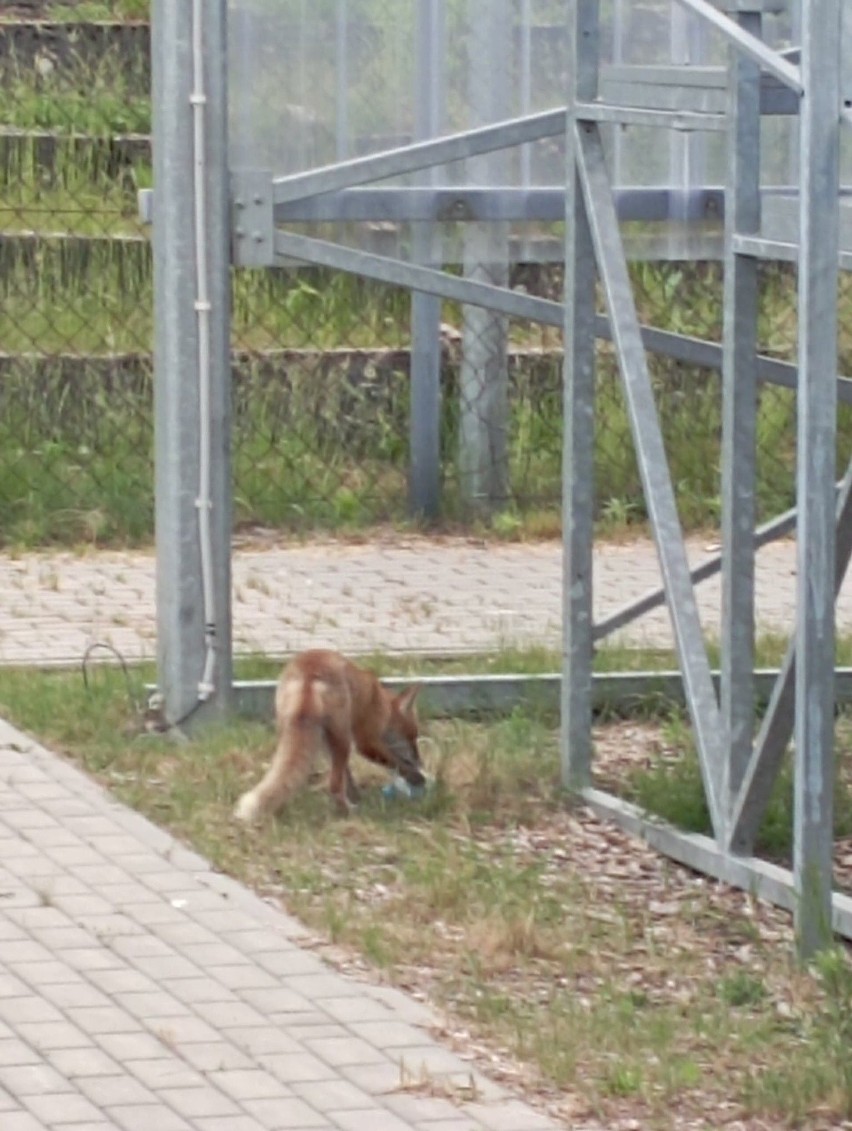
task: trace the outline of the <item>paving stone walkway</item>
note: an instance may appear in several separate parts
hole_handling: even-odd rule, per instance
[[[233,561],[233,609],[235,650],[278,656],[316,645],[332,646],[353,654],[406,652],[463,653],[516,645],[559,645],[561,610],[561,549],[556,543],[487,544],[461,539],[416,539],[366,544],[328,543],[239,550]],[[0,557],[0,663],[76,663],[96,640],[113,645],[129,661],[153,657],[155,649],[155,600],[154,561],[151,553],[98,553],[85,556],[66,554]],[[597,546],[594,582],[596,617],[604,616],[660,584],[656,552],[647,540]],[[757,558],[757,610],[761,629],[789,631],[795,605],[795,545],[787,540],[764,548]],[[672,641],[667,613],[662,608],[637,620],[622,636],[636,643],[666,646]],[[718,577],[698,587],[699,609],[708,634],[718,633],[720,594]],[[846,581],[838,603],[838,620],[842,629],[852,630],[852,582]],[[696,565],[713,549],[699,539],[687,544],[691,562]]]
[[[109,796],[70,765],[0,722],[0,1129],[6,1131],[538,1131],[557,1125],[475,1071],[469,1061],[431,1039],[437,1017],[401,993],[337,973],[305,945],[306,932],[294,919],[265,903]]]

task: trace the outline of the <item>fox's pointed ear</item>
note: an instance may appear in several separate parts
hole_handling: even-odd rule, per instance
[[[416,684],[399,693],[396,698],[396,702],[399,709],[403,714],[409,715],[413,715],[415,710],[415,702],[422,688],[422,684]]]

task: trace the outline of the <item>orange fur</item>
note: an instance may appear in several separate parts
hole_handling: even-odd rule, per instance
[[[325,650],[310,650],[297,655],[284,669],[276,691],[275,704],[278,741],[272,761],[260,784],[241,796],[234,811],[237,819],[249,821],[277,813],[312,772],[322,749],[332,758],[328,790],[340,809],[348,812],[357,796],[349,765],[352,744],[365,758],[398,773],[415,786],[424,782],[417,745],[418,727],[414,704],[419,688],[414,687],[395,695],[386,689],[372,673],[356,666],[337,652]]]

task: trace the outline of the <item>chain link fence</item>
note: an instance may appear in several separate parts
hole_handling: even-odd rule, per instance
[[[116,0],[114,4],[17,5],[0,28],[0,295],[0,538],[5,544],[132,543],[151,539],[153,522],[151,317],[152,291],[149,233],[137,220],[136,191],[151,184],[149,39],[145,3]],[[357,529],[409,521],[411,296],[405,291],[317,268],[294,267],[233,272],[234,484],[237,523],[286,531]],[[559,526],[561,462],[561,336],[559,331],[444,303],[441,310],[439,454],[442,520],[451,524],[488,523],[499,533],[555,533]],[[277,65],[291,70],[297,86],[270,102],[262,129],[294,138],[296,150],[274,155],[277,173],[404,144],[429,124],[413,120],[411,67],[414,23],[398,0],[315,4],[310,20],[296,18],[306,5],[255,1],[234,6],[257,36],[274,19],[290,52]],[[444,128],[454,129],[546,107],[564,83],[564,0],[512,5],[502,47],[487,19],[489,0],[448,5]],[[721,390],[719,374],[657,356],[651,363],[682,516],[687,527],[712,527],[719,521]],[[435,223],[449,268],[558,300],[562,291],[560,223],[465,225]],[[642,322],[715,340],[721,337],[722,287],[720,263],[636,258],[631,267]],[[611,347],[600,343],[596,482],[599,518],[616,526],[645,520],[645,508]],[[792,389],[761,387],[759,509],[765,519],[794,502],[795,406]],[[775,265],[762,270],[761,350],[794,361],[795,281],[792,269]],[[549,184],[562,164],[558,145],[537,142],[485,167],[443,170],[450,183],[503,177],[510,186]],[[416,255],[414,225],[376,221],[311,229],[380,251]],[[476,74],[498,48],[508,51],[509,97],[504,102]],[[845,275],[841,285],[841,372],[852,372],[852,295]],[[839,458],[849,456],[852,420],[843,402]],[[628,132],[620,161],[644,149]],[[348,64],[343,87],[333,64],[341,50]],[[114,21],[90,22],[91,10]]]
[[[149,535],[153,510],[150,489],[151,409],[151,267],[148,242],[136,221],[136,189],[150,180],[148,27],[130,22],[114,25],[75,18],[85,10],[62,4],[63,22],[52,22],[49,6],[16,5],[0,27],[0,343],[0,535],[5,543],[39,544],[54,541],[138,539]]]

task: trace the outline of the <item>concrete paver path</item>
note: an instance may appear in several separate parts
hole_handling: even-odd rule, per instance
[[[331,542],[237,551],[233,566],[234,649],[276,656],[323,644],[354,654],[372,652],[472,652],[513,645],[559,645],[561,609],[561,549],[557,543],[489,544],[462,539],[411,539],[361,545]],[[0,663],[78,662],[95,640],[114,645],[129,662],[152,657],[155,651],[155,585],[152,553],[39,554],[0,558]],[[596,616],[604,616],[661,583],[656,554],[649,540],[597,545],[594,581]],[[758,556],[757,585],[758,620],[763,629],[789,631],[795,605],[795,544],[787,540],[764,548]],[[641,618],[622,635],[636,642],[665,646],[672,641],[667,615],[663,608]],[[720,601],[718,576],[698,588],[699,607],[707,632],[717,634]],[[852,629],[852,583],[846,582],[837,606],[840,628]],[[692,539],[687,548],[693,565],[707,557],[707,543]]]

